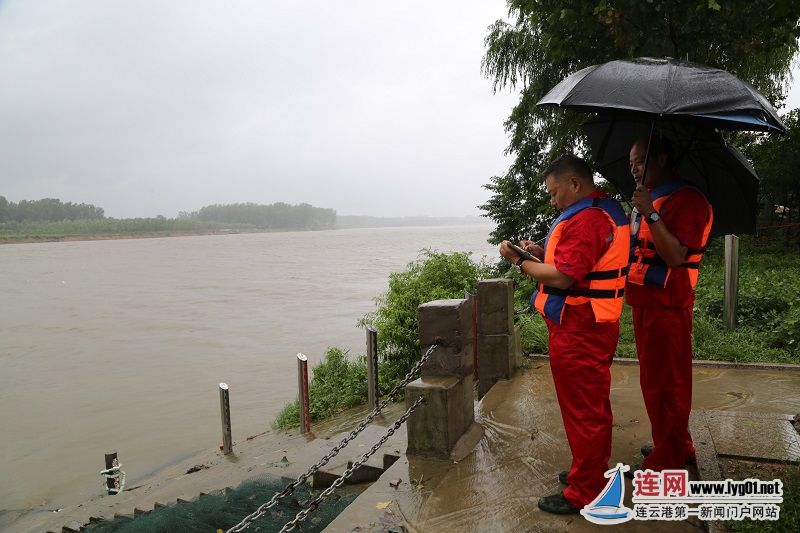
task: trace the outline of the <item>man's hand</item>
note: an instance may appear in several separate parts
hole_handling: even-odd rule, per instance
[[[638,181],[632,197],[631,203],[638,211],[644,215],[647,215],[655,211],[648,190],[640,183]]]
[[[519,257],[515,251],[508,246],[509,241],[506,240],[501,243],[499,251],[502,256],[511,263],[514,264],[519,260]]]
[[[536,245],[534,241],[526,240],[521,241],[519,246],[527,251],[542,261],[544,260],[544,249],[540,246]]]

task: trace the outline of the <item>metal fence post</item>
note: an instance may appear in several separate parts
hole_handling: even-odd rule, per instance
[[[724,282],[724,297],[723,320],[726,328],[732,330],[736,328],[737,322],[738,292],[739,264],[739,240],[738,236],[732,235],[725,235],[725,259]]]
[[[232,441],[231,420],[229,396],[229,386],[225,383],[219,383],[221,418],[223,443],[222,448],[223,454],[227,455],[232,452]]]
[[[371,327],[367,327],[366,333],[367,353],[366,357],[368,385],[368,403],[371,409],[375,409],[378,406],[380,397],[379,392],[378,369],[378,344],[377,331]]]
[[[307,357],[301,353],[297,353],[298,367],[298,396],[300,424],[301,431],[304,435],[310,433],[309,391],[308,378],[308,366]]]

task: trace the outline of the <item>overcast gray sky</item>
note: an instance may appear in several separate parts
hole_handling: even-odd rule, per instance
[[[479,213],[475,206],[489,198],[482,185],[507,168],[507,139],[502,126],[518,96],[507,92],[493,95],[490,82],[479,73],[486,27],[506,14],[505,0],[303,1],[244,0],[228,2],[201,0],[0,0],[0,194],[12,201],[52,197],[104,207],[108,216],[121,217],[164,215],[170,217],[214,203],[304,203],[336,209],[339,214],[460,216]],[[800,107],[800,91],[793,90],[787,107]]]

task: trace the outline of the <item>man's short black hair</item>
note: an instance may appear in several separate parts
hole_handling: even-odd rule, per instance
[[[593,173],[591,168],[585,160],[570,153],[561,156],[551,162],[542,174],[546,178],[551,175],[558,180],[568,175],[573,175],[589,183],[593,183]]]

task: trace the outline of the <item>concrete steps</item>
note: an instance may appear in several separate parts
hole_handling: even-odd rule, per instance
[[[363,483],[370,483],[378,480],[385,471],[400,458],[399,454],[384,454],[381,456],[376,454],[352,473],[350,477],[345,480],[345,484],[353,485]],[[345,466],[333,469],[329,468],[321,469],[314,473],[309,485],[315,489],[326,488],[332,485],[347,469],[351,468],[353,461],[348,461]]]

